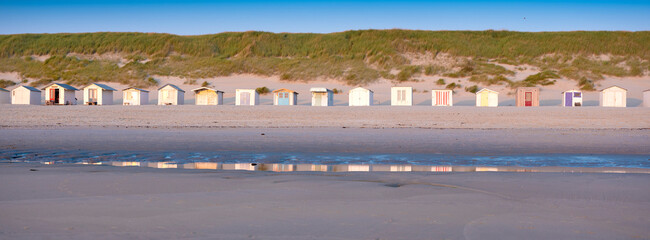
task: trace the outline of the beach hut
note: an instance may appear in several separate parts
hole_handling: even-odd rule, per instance
[[[391,90],[391,105],[394,106],[411,106],[413,105],[412,98],[413,96],[412,91],[413,93],[412,87],[392,87]]]
[[[57,83],[52,83],[43,88],[45,92],[46,105],[77,105],[77,100],[75,96],[75,92],[79,90],[67,84]]]
[[[476,93],[476,106],[485,107],[497,107],[498,105],[498,92],[485,88],[484,88],[477,92]]]
[[[600,106],[605,107],[626,107],[626,96],[627,90],[623,88],[616,86],[611,86],[601,91],[600,96]]]
[[[10,91],[6,90],[7,89],[0,88],[0,104],[11,104],[11,100]]]
[[[453,106],[453,91],[451,90],[437,90],[433,89],[435,90],[431,90],[432,96],[432,106]]]
[[[562,93],[563,97],[561,98],[563,99],[562,106],[567,107],[575,107],[582,106],[582,92],[578,90],[570,90]]]
[[[297,105],[297,101],[298,93],[288,89],[282,88],[273,91],[274,100],[273,104],[276,105]]]
[[[195,93],[196,99],[195,105],[223,105],[223,91],[216,90],[211,88],[203,87],[191,90]]]
[[[11,103],[14,104],[39,105],[41,104],[41,91],[33,87],[23,85],[16,88],[11,91]]]
[[[104,84],[93,83],[83,88],[84,94],[84,105],[113,105],[113,92],[117,90],[110,87]]]
[[[148,104],[149,95],[149,91],[137,88],[130,87],[132,88],[123,89],[123,105],[144,105]]]
[[[329,89],[325,88],[311,88],[310,91],[312,94],[312,106],[333,106],[333,91]]]
[[[643,106],[646,107],[650,107],[650,89],[643,91]]]
[[[243,106],[251,106],[258,105],[259,103],[259,95],[256,91],[255,89],[236,89],[236,97],[235,101],[236,105]]]
[[[349,106],[372,106],[373,102],[374,92],[368,89],[357,87],[358,88],[351,89],[349,92]]]
[[[172,84],[167,84],[162,87],[158,89],[158,105],[183,105],[184,103],[184,95],[185,91],[176,86]]]
[[[539,106],[539,88],[533,87],[520,87],[516,89],[516,106],[519,107],[534,107]]]

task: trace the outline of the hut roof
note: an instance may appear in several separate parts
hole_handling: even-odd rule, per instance
[[[215,92],[219,92],[223,93],[223,91],[221,91],[214,89],[206,87],[202,87],[198,88],[191,90],[196,93],[197,93],[202,90],[210,90]]]
[[[104,90],[113,91],[117,91],[117,90],[104,84],[94,83],[93,83],[85,87],[84,88],[84,89],[89,87],[93,85],[97,86],[103,89]]]
[[[372,91],[372,90],[360,87],[357,87],[350,90],[351,91],[359,90],[363,90],[375,93]]]
[[[488,91],[491,92],[499,94],[498,93],[497,91],[496,91],[485,88],[482,89],[476,92],[477,94],[484,91]]]
[[[159,88],[158,90],[162,90],[160,89],[167,87],[165,86],[169,86],[172,87],[181,92],[185,92],[185,91],[175,85],[171,84],[165,84],[165,85]]]
[[[0,91],[9,92],[8,90],[1,88],[0,87]]]
[[[30,91],[36,92],[40,92],[42,91],[38,89],[30,86],[20,85],[22,86],[17,87],[19,88],[22,87],[29,90]]]
[[[583,92],[581,90],[571,89],[572,90],[568,90],[561,93],[562,94],[566,93],[567,92]]]
[[[132,87],[127,88],[122,90],[124,91],[132,89],[137,90],[143,92],[148,92],[150,91],[138,88]]]
[[[61,87],[67,90],[79,91],[78,90],[78,89],[66,84],[60,83],[52,83],[48,85],[41,89],[44,90],[51,86],[56,85]]]
[[[332,92],[332,90],[325,88],[310,88],[310,92]]]
[[[539,88],[537,87],[519,87],[516,89],[531,90],[539,90]]]
[[[626,91],[627,91],[627,89],[614,85],[609,87],[608,87],[602,90],[603,91],[614,88],[618,88],[623,90]]]
[[[287,88],[283,88],[275,90],[274,89],[273,93],[280,92],[289,92],[298,94],[298,93],[292,90],[286,89]]]
[[[453,90],[447,89],[433,89],[430,91],[451,91]]]

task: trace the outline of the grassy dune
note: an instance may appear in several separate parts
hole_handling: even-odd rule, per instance
[[[499,31],[422,31],[400,30],[363,30],[324,34],[300,34],[256,32],[225,33],[195,36],[181,36],[166,34],[132,33],[34,34],[0,35],[0,72],[19,72],[23,78],[36,79],[33,85],[41,85],[53,81],[62,81],[77,85],[98,81],[118,82],[141,86],[156,85],[155,81],[148,80],[151,75],[176,76],[193,79],[223,76],[239,73],[250,73],[270,76],[275,75],[284,80],[308,81],[320,78],[338,79],[350,85],[361,85],[382,78],[398,81],[412,81],[423,75],[436,75],[459,78],[467,77],[484,84],[501,84],[522,85],[512,78],[513,72],[495,64],[531,65],[541,69],[542,77],[551,78],[563,77],[586,82],[597,81],[607,75],[618,76],[642,76],[650,71],[650,32],[554,32],[534,33]],[[409,59],[409,55],[432,56],[427,62],[416,64]],[[448,63],[435,60],[441,53],[455,60]],[[524,85],[533,85],[549,81],[528,81]],[[37,56],[47,56],[39,60]]]

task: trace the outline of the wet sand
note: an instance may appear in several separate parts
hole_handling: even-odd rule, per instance
[[[176,239],[180,238],[203,239],[645,239],[650,238],[650,220],[647,216],[650,211],[650,174],[474,173],[285,173],[135,168],[100,166],[20,164],[2,163],[0,169],[0,239]]]

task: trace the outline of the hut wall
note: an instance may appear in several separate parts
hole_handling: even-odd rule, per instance
[[[355,89],[354,89],[349,92],[349,106],[373,106],[374,96],[373,92],[367,89],[359,88]]]
[[[539,88],[517,88],[516,93],[516,106],[521,107],[527,106],[526,102],[527,103],[528,101],[529,105],[528,106],[539,106]],[[530,99],[527,101],[526,97],[526,93],[530,93]]]
[[[600,97],[600,105],[604,107],[626,107],[626,91],[622,89],[618,88],[609,88],[602,91],[601,90]]]
[[[643,92],[643,106],[646,107],[650,107],[650,91],[647,91]]]
[[[432,95],[432,106],[453,106],[453,92],[450,90],[433,90],[431,91]]]
[[[11,93],[9,92],[4,91],[0,90],[0,104],[11,104]]]
[[[413,105],[412,98],[413,96],[412,91],[412,87],[395,87],[391,88],[391,105],[394,106],[411,106]]]

